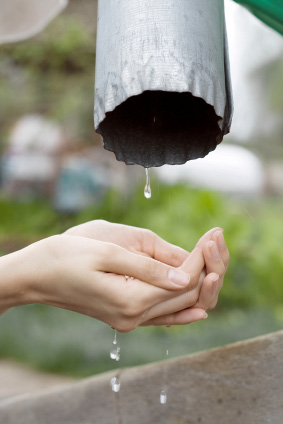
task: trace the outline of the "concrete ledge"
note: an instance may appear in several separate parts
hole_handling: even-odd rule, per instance
[[[112,376],[117,375],[117,371],[104,374],[42,393],[21,396],[2,401],[0,408],[0,422],[8,424],[152,424],[160,423],[165,424],[283,424],[283,330],[276,333],[185,357],[164,362],[119,371],[121,379],[121,391],[115,394],[111,390],[109,382]],[[159,400],[160,389],[164,384],[168,385],[168,400],[166,405],[160,405]]]
[[[61,386],[75,382],[78,379],[37,371],[26,365],[21,364],[8,360],[1,360],[0,363],[0,404],[3,399],[28,393],[38,393],[38,391],[49,390],[54,387]]]

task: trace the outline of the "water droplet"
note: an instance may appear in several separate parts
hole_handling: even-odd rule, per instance
[[[117,336],[117,332],[115,329],[113,342],[114,348],[110,350],[110,358],[114,360],[119,361],[120,359],[120,346],[118,345]]]
[[[118,347],[110,351],[110,358],[114,360],[119,361],[120,359],[120,347]]]
[[[167,400],[167,395],[166,390],[162,389],[164,390],[161,390],[160,395],[160,404],[166,404]]]
[[[147,199],[151,198],[151,192],[150,187],[146,186],[144,191],[144,195]]]
[[[150,179],[150,170],[149,168],[145,168],[146,178],[146,184],[144,190],[144,195],[147,199],[151,198],[151,194]]]
[[[119,378],[118,377],[114,377],[111,379],[111,383],[112,391],[116,393],[120,391],[120,389],[121,383]]]

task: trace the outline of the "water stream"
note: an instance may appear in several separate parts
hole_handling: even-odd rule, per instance
[[[116,329],[114,333],[113,346],[110,352],[110,357],[112,360],[119,361],[120,359],[120,347],[118,343],[117,336],[117,332]],[[146,184],[144,190],[144,195],[147,199],[151,198],[150,175],[150,168],[145,168],[146,180]],[[163,386],[160,392],[160,404],[167,404],[167,389],[166,385],[167,381],[167,376],[165,371],[163,378],[164,379]],[[111,383],[112,391],[116,393],[120,391],[121,383],[119,377],[116,376],[111,379]],[[166,348],[166,357],[167,359],[170,351]],[[130,277],[125,276],[128,278]],[[155,117],[154,120],[155,123]]]
[[[160,404],[166,404],[167,402],[167,377],[166,366],[164,369],[163,382],[163,386],[160,393]],[[167,348],[166,350],[166,358],[167,360],[169,355],[169,351]]]
[[[117,336],[117,330],[114,330],[113,348],[110,351],[110,357],[112,360],[119,361],[120,359],[120,347],[118,343]],[[110,382],[111,384],[112,391],[116,393],[120,391],[121,382],[120,381],[119,377],[116,376],[112,378]]]

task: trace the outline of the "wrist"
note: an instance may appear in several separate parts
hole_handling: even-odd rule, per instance
[[[33,275],[32,252],[31,246],[10,254],[0,257],[0,314],[13,307],[31,303],[35,303],[35,299],[33,287],[34,287]]]

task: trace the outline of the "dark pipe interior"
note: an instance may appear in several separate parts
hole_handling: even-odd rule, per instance
[[[137,164],[147,167],[160,166],[164,164],[182,164],[190,160],[204,157],[222,141],[223,135],[218,123],[220,118],[216,115],[213,107],[207,104],[203,99],[195,97],[188,93],[182,93],[158,91],[146,91],[140,95],[134,96],[126,100],[113,111],[106,114],[106,118],[99,125],[97,132],[102,135],[105,148],[115,153],[117,160],[123,161],[127,164]]]

